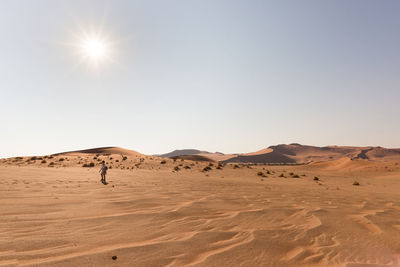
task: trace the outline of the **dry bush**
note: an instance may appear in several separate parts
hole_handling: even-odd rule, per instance
[[[86,164],[86,163],[81,166],[83,167],[93,167],[96,165],[92,162],[88,164]]]
[[[203,172],[206,172],[211,170],[213,169],[209,166],[207,166],[203,168]]]

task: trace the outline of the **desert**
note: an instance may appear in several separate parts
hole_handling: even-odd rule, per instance
[[[320,148],[295,144],[272,147],[263,152],[272,153],[283,152],[298,163],[222,163],[211,159],[204,161],[144,155],[134,151],[118,148],[102,148],[31,157],[16,157],[1,160],[0,171],[0,226],[0,266],[391,266],[399,266],[400,236],[400,165],[395,152],[381,148],[368,148],[367,157],[357,157],[361,153],[365,154],[365,148],[334,148],[337,158],[320,161],[300,162],[315,157],[329,159],[331,151],[316,153]],[[106,186],[100,182],[99,170],[103,159],[109,167]],[[253,157],[261,153],[246,155]]]
[[[360,267],[400,267],[400,33],[400,1],[354,0],[350,1],[286,0],[231,1],[227,0],[17,0],[0,0],[0,266],[79,267]]]

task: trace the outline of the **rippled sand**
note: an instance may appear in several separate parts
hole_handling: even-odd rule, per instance
[[[70,167],[66,168],[53,168],[0,166],[0,265],[83,266],[319,266],[400,266],[400,173],[398,167],[371,166],[360,169],[330,169],[325,166],[277,166],[243,167],[236,169],[228,165],[221,170],[212,169],[208,172],[200,172],[201,167],[172,172],[173,163],[159,170],[155,168],[127,170],[109,170],[108,185],[101,184],[97,168]],[[257,176],[258,171],[266,172],[266,168],[272,172],[266,177]],[[298,174],[300,178],[293,178],[290,172]],[[361,186],[352,185],[356,179]],[[314,181],[314,176],[318,176],[320,181]],[[285,177],[279,177],[282,172]]]

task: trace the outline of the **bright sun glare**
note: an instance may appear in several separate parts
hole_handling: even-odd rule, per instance
[[[85,40],[82,47],[84,51],[83,51],[87,58],[91,60],[97,61],[101,60],[105,58],[107,54],[107,49],[106,44],[102,41],[98,39],[88,39],[86,40]]]
[[[119,65],[117,58],[120,53],[121,46],[121,39],[117,38],[117,36],[111,29],[106,27],[104,21],[99,21],[96,23],[77,23],[76,27],[71,30],[71,36],[68,42],[62,44],[69,46],[76,62],[73,67],[74,68],[85,65],[91,70],[97,71],[110,68],[112,66]]]
[[[107,41],[102,39],[98,37],[91,37],[87,36],[80,40],[80,52],[82,60],[85,61],[95,67],[100,67],[98,66],[103,65],[109,61],[110,61],[110,56],[111,50]]]
[[[97,31],[91,30],[85,31],[81,29],[80,34],[75,34],[75,40],[69,44],[73,47],[74,53],[78,58],[77,66],[83,64],[87,65],[91,69],[98,70],[105,67],[109,66],[111,63],[115,63],[115,55],[116,49],[115,45],[116,41],[112,38],[111,34],[108,34],[103,31]]]

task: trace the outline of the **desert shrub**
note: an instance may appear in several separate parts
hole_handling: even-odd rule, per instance
[[[50,162],[48,166],[54,166],[54,162]]]
[[[216,169],[222,170],[222,167],[221,166],[217,166]]]
[[[285,177],[283,173],[282,173],[278,176],[281,177]]]
[[[49,158],[47,159],[51,159],[55,158],[51,155],[47,157]]]
[[[18,160],[22,160],[24,158],[20,157],[17,157],[14,159]]]
[[[203,168],[203,171],[206,172],[211,170],[213,169],[209,166],[207,166]]]
[[[360,184],[358,181],[354,181],[353,184],[355,186],[359,186]]]
[[[43,164],[47,163],[46,160],[42,160],[41,163]]]
[[[162,164],[166,164],[166,162],[167,161],[163,160],[159,163]]]
[[[175,158],[173,160],[175,163],[177,159]]]
[[[187,165],[183,168],[187,169],[191,169],[191,167]]]
[[[123,156],[122,160],[124,161],[127,160],[127,156]]]
[[[33,156],[35,157],[31,157],[30,160],[37,160],[37,157]]]
[[[300,178],[300,176],[296,174],[295,175],[294,173],[293,178]]]
[[[267,169],[266,174],[271,174],[269,170],[268,171]]]
[[[235,169],[240,168],[236,163],[233,168]]]
[[[60,158],[59,160],[60,162],[66,160],[64,158]]]
[[[319,177],[315,176],[313,180],[315,181],[319,181]]]
[[[209,164],[210,167],[214,166],[214,165],[211,161]]]
[[[108,158],[111,160],[114,158],[112,157]]]
[[[86,164],[86,163],[81,166],[83,167],[93,167],[96,165],[92,162],[88,164]]]
[[[109,166],[108,169],[112,169],[112,166]],[[132,166],[132,168],[133,168],[133,167]]]
[[[92,158],[94,159],[95,160],[99,157],[96,156]]]
[[[119,162],[119,160],[115,160],[115,162]]]
[[[289,175],[293,176],[295,174],[292,172],[290,172]]]
[[[258,172],[257,175],[260,176],[265,176],[263,172]]]
[[[181,169],[177,166],[175,166],[174,169],[174,171],[179,171]]]

